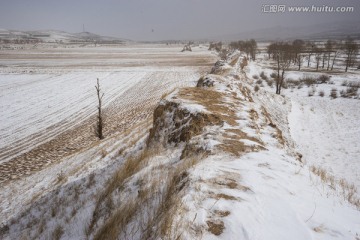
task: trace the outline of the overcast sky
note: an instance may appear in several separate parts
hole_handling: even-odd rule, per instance
[[[342,21],[360,21],[360,0],[271,0],[219,0],[0,0],[0,28],[22,30],[41,30],[52,29],[73,32],[81,32],[83,24],[85,24],[85,30],[91,32],[103,35],[139,40],[188,39],[203,38],[277,26],[304,26],[319,23]],[[313,5],[320,6],[326,5],[331,6],[352,6],[356,10],[352,13],[262,13],[262,6],[270,4],[285,4],[289,6],[309,6]]]

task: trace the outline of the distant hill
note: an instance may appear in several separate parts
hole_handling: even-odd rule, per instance
[[[103,36],[88,32],[70,33],[62,31],[52,30],[28,31],[22,31],[12,30],[0,29],[0,39],[4,39],[13,40],[17,39],[22,40],[34,40],[38,39],[44,42],[60,42],[60,41],[65,43],[78,42],[117,42],[121,43],[122,42],[127,42],[131,40],[112,37]]]
[[[360,25],[356,22],[336,22],[338,23],[314,24],[316,25],[297,27],[283,27],[281,26],[269,28],[243,32],[213,37],[212,39],[217,40],[225,40],[225,41],[250,39],[252,38],[259,41],[280,40],[290,40],[298,38],[303,39],[343,39],[348,36],[350,36],[355,39],[360,39]]]

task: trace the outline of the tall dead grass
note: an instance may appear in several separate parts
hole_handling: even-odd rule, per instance
[[[131,157],[126,160],[120,169],[116,171],[106,184],[104,189],[97,199],[91,222],[87,230],[86,229],[87,234],[90,234],[94,228],[96,224],[101,217],[108,217],[111,213],[113,207],[112,200],[112,193],[116,190],[121,190],[124,186],[127,179],[132,176],[136,173],[145,165],[143,162],[156,154],[156,150],[144,150],[143,152],[136,156]],[[122,221],[122,217],[120,218],[115,216],[113,222]],[[127,211],[131,212],[133,207],[129,205]]]
[[[310,166],[310,171],[319,177],[323,183],[328,183],[331,188],[335,190],[339,187],[344,200],[355,206],[358,209],[360,209],[360,199],[357,194],[357,189],[354,184],[349,183],[344,179],[337,180],[329,173],[324,169],[320,167],[314,166]]]
[[[175,213],[181,204],[181,197],[179,193],[184,189],[188,181],[188,169],[195,165],[201,157],[193,158],[184,159],[172,165],[168,164],[160,165],[153,168],[138,181],[145,183],[137,192],[133,198],[124,203],[118,208],[113,213],[98,230],[94,236],[95,240],[104,239],[116,239],[120,237],[128,239],[140,238],[143,239],[153,239],[159,237],[162,239],[177,239],[181,234],[177,231],[178,227],[174,228],[174,221]],[[119,171],[136,171],[141,164],[135,164],[130,161],[130,170],[125,166]],[[119,179],[109,182],[109,185],[104,192],[104,195],[113,189],[115,184],[112,182],[125,181],[116,176],[114,177]],[[146,161],[143,158],[140,162]]]

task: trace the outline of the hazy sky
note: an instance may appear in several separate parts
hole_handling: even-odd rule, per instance
[[[360,22],[360,0],[271,0],[219,0],[55,0],[0,0],[0,28],[22,30],[38,30],[53,29],[71,32],[81,32],[83,24],[85,24],[85,30],[91,32],[103,35],[139,40],[186,39],[203,38],[225,34],[229,34],[275,26],[300,26],[320,23],[351,20]],[[313,5],[320,6],[326,5],[331,6],[352,6],[356,10],[352,13],[261,13],[262,6],[270,4],[285,4],[289,6],[309,6]]]

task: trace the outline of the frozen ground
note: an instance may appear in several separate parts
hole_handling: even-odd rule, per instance
[[[300,147],[309,139],[302,141],[293,136],[292,121],[299,118],[296,104],[293,97],[275,95],[271,87],[254,92],[251,80],[239,68],[240,58],[233,67],[225,63],[223,68],[205,76],[206,83],[213,83],[193,88],[189,87],[177,90],[164,97],[156,109],[154,116],[153,131],[147,134],[151,120],[131,128],[125,139],[120,133],[107,138],[98,145],[76,154],[18,181],[12,181],[0,190],[0,203],[1,216],[0,237],[7,239],[50,239],[60,235],[62,239],[245,239],[257,240],[268,239],[281,240],[294,239],[299,240],[334,239],[359,240],[360,220],[358,206],[349,201],[353,196],[337,182],[330,182],[310,171],[311,163]],[[305,161],[301,160],[298,150],[304,154]],[[247,71],[257,67],[250,63]]]
[[[194,47],[193,52],[180,53],[182,46],[144,45],[109,46],[66,48],[62,45],[40,45],[33,49],[19,50],[2,50],[0,57],[0,109],[2,113],[0,120],[0,162],[8,165],[0,165],[1,181],[24,174],[29,174],[45,165],[58,160],[62,157],[89,146],[96,140],[91,129],[94,124],[93,116],[96,111],[96,95],[95,88],[96,78],[100,79],[101,89],[105,93],[104,102],[107,126],[105,130],[107,136],[130,129],[134,125],[151,117],[153,107],[163,94],[167,93],[177,87],[193,85],[200,75],[213,62],[214,56],[203,47]],[[19,174],[11,174],[13,166],[17,166]]]

